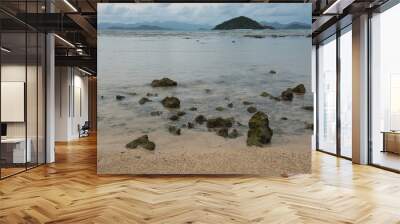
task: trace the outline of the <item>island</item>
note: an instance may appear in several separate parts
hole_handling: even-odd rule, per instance
[[[264,26],[256,21],[247,17],[243,16],[239,16],[223,22],[217,25],[212,29],[215,30],[224,30],[243,29],[270,29],[273,27]]]

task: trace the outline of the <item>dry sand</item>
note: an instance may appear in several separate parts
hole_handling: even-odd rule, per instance
[[[175,136],[163,131],[152,132],[148,134],[150,140],[156,142],[156,148],[153,152],[141,148],[133,149],[126,149],[125,144],[130,141],[142,135],[143,134],[134,134],[129,136],[107,137],[105,133],[99,133],[98,142],[98,166],[97,170],[98,174],[247,174],[269,176],[290,175],[311,172],[311,137],[309,134],[297,135],[286,137],[274,136],[271,144],[264,147],[250,147],[246,146],[246,136],[242,136],[235,139],[225,139],[212,132],[202,132],[183,129],[181,136]]]

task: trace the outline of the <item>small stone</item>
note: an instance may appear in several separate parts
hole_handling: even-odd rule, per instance
[[[272,74],[276,74],[276,71],[274,70],[270,70],[270,72],[268,73]]]
[[[191,111],[197,111],[197,108],[196,107],[192,107],[188,109]]]
[[[245,101],[243,101],[243,105],[250,105],[255,104],[253,102]]]
[[[270,94],[266,92],[262,92],[260,95],[260,96],[265,97],[271,96],[270,95]]]
[[[216,133],[217,135],[225,138],[228,137],[228,128],[220,128],[222,129],[218,129]]]
[[[155,97],[159,95],[156,93],[147,93],[146,96],[149,97],[153,97],[154,96]]]
[[[207,121],[206,117],[202,115],[198,115],[195,119],[196,122],[200,124],[202,124]]]
[[[314,129],[314,125],[311,123],[305,123],[305,129],[312,130]]]
[[[257,108],[252,106],[251,106],[247,108],[247,110],[249,113],[253,113],[257,112]]]
[[[168,129],[169,132],[174,135],[181,135],[181,129],[176,127],[177,126],[169,126]]]
[[[309,111],[313,111],[314,110],[313,106],[303,106],[302,109]]]
[[[227,106],[227,107],[232,108],[233,108],[233,103],[229,103]]]
[[[177,115],[173,115],[168,118],[172,121],[175,121],[179,120],[179,116]]]
[[[234,129],[228,134],[228,138],[233,138],[231,139],[236,138],[239,136],[239,132],[235,129]]]
[[[281,117],[281,120],[288,120],[288,118],[286,117]]]
[[[190,122],[188,122],[187,125],[188,129],[193,129],[194,127],[194,123]]]
[[[119,100],[120,101],[125,99],[127,97],[120,95],[116,95],[116,100]]]
[[[211,93],[211,89],[205,89],[206,94],[207,93]]]
[[[180,106],[180,100],[178,98],[174,97],[166,97],[160,102],[162,103],[164,107],[169,108],[179,108]]]
[[[142,105],[148,102],[152,102],[153,101],[145,97],[144,97],[139,100],[139,104]]]
[[[177,116],[180,116],[178,117],[186,115],[186,112],[182,111],[178,111],[177,114]]]

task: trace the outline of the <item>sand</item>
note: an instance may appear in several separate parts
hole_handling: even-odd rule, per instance
[[[97,170],[98,174],[134,174],[138,175],[145,174],[244,174],[270,176],[291,175],[311,172],[311,137],[309,134],[299,135],[291,135],[290,137],[274,136],[272,143],[264,147],[250,147],[246,146],[246,136],[242,136],[235,139],[226,139],[217,135],[212,132],[202,132],[183,129],[181,136],[175,136],[163,131],[152,132],[148,134],[150,140],[156,142],[156,148],[153,152],[141,148],[133,149],[126,149],[125,144],[130,141],[142,135],[142,134],[123,135],[116,137],[109,137],[104,133],[99,133],[98,142],[98,165]]]

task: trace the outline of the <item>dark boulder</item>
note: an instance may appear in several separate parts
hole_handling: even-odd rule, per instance
[[[181,135],[181,129],[175,126],[169,126],[168,129],[169,132],[174,135]]]
[[[233,108],[233,103],[229,103],[227,106],[227,107],[232,108]]]
[[[196,122],[200,124],[202,124],[207,121],[206,117],[202,115],[198,115],[195,119]]]
[[[253,113],[257,112],[257,108],[253,106],[251,106],[247,108],[247,110],[249,113]]]
[[[126,148],[130,149],[134,149],[140,146],[141,147],[143,148],[151,151],[155,149],[155,143],[149,140],[147,135],[144,135],[134,140],[127,144],[126,143]]]
[[[293,93],[292,89],[288,88],[288,89],[282,92],[281,95],[282,100],[287,101],[292,101],[293,99]]]
[[[300,84],[298,85],[292,89],[293,93],[298,94],[304,94],[306,93],[306,89],[304,85],[305,84]]]
[[[166,97],[160,102],[162,103],[164,107],[169,108],[179,108],[180,106],[180,100],[178,98],[174,97]]]
[[[116,95],[116,100],[119,100],[120,101],[125,99],[127,97],[120,95]]]
[[[146,96],[149,97],[154,97],[152,96],[156,97],[159,95],[156,93],[147,93]]]
[[[247,145],[250,146],[258,146],[260,147],[266,144],[270,143],[273,133],[272,129],[269,126],[269,120],[267,114],[264,113],[259,111],[250,118],[248,125],[249,125],[249,129],[247,135]]]
[[[144,104],[148,102],[152,102],[153,101],[145,97],[144,97],[139,100],[139,104],[143,105]]]
[[[207,128],[228,128],[232,127],[234,120],[233,118],[227,118],[225,119],[221,117],[217,117],[217,118],[208,119],[207,122]]]
[[[172,87],[177,86],[177,82],[168,78],[163,78],[159,80],[153,80],[151,84],[152,87]]]
[[[196,107],[192,107],[188,109],[191,111],[197,111],[197,108]]]
[[[272,74],[276,74],[276,71],[274,70],[270,70],[270,72],[268,73]]]

